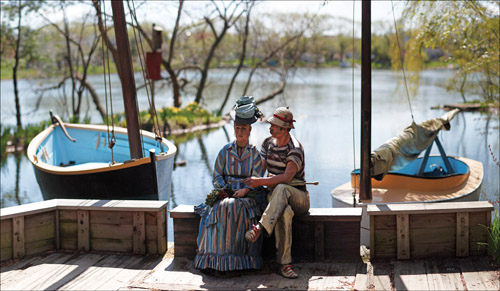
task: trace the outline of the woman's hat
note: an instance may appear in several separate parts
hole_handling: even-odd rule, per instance
[[[242,124],[252,124],[264,115],[260,111],[256,106],[253,96],[242,96],[237,100],[235,105],[230,113],[231,118],[237,123]]]
[[[293,120],[293,115],[291,111],[290,111],[288,107],[279,107],[274,111],[273,116],[268,119],[268,122],[277,126],[285,128],[294,128],[293,122],[295,122],[295,120]]]

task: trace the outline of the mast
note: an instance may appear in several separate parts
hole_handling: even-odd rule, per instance
[[[371,61],[371,5],[370,0],[362,0],[362,32],[361,36],[362,40],[361,52],[362,50],[361,65],[361,142],[360,187],[360,192],[359,196],[360,200],[368,200],[372,199],[371,186],[370,162],[371,146]]]
[[[115,33],[117,45],[119,66],[122,68],[122,88],[126,119],[130,153],[131,159],[138,159],[143,157],[142,154],[141,142],[139,130],[138,118],[135,80],[133,74],[129,41],[127,33],[124,9],[122,1],[111,1]]]

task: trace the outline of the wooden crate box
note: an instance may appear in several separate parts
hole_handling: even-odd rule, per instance
[[[293,230],[292,257],[312,261],[320,261],[325,259],[350,258],[359,258],[359,230],[361,218],[361,208],[311,208],[307,215],[294,217]],[[174,231],[175,257],[181,257],[194,258],[196,254],[197,245],[196,241],[199,229],[200,217],[194,212],[194,205],[181,205],[170,211],[170,215],[174,222]],[[274,239],[270,239],[264,238],[263,252],[268,255],[275,251],[274,244]]]
[[[167,250],[167,234],[166,211],[167,201],[97,200],[65,199],[54,199],[51,200],[1,209],[1,236],[0,253],[2,261],[52,250],[108,251],[141,254],[164,254]]]
[[[390,259],[394,258],[401,259],[437,257],[466,257],[470,255],[487,255],[487,248],[482,243],[488,243],[488,236],[486,228],[491,224],[491,212],[494,208],[489,202],[485,201],[469,202],[419,203],[403,204],[367,205],[367,213],[370,218],[370,255],[371,259],[382,258]]]

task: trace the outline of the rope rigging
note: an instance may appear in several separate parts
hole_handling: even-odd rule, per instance
[[[408,89],[407,80],[404,67],[404,60],[402,50],[399,41],[399,36],[398,29],[395,17],[394,6],[394,4],[392,0],[391,0],[392,12],[395,29],[396,35],[396,40],[398,47],[401,64],[403,75],[406,90],[407,98],[410,110],[412,120],[414,123],[414,117],[410,100],[409,90]]]
[[[113,148],[116,142],[115,131],[115,124],[112,99],[111,81],[110,77],[111,73],[109,55],[110,55],[109,48],[107,45],[105,50],[105,40],[103,36],[102,41],[102,48],[104,76],[104,84],[106,104],[106,114],[107,140],[108,146],[111,150],[111,164],[115,164],[114,157]],[[138,37],[136,31],[138,25],[135,9],[135,5],[132,0],[132,8],[127,0],[131,19],[135,41],[137,51],[138,51],[142,74],[144,80],[148,102],[150,107],[150,111],[153,129],[155,134],[155,138],[161,145],[162,135],[160,130],[159,121],[156,110],[155,109],[154,102],[150,96],[150,90],[152,90],[152,86],[151,82],[147,80],[144,65],[145,54],[141,36]],[[107,15],[104,1],[99,2],[104,15],[103,20],[105,34],[108,29],[107,24]],[[142,152],[145,149],[144,144],[144,138],[142,134],[140,134]],[[139,113],[136,117],[138,118],[139,128],[142,128],[142,123],[141,116]],[[138,97],[135,93],[136,105],[136,111],[139,112]]]
[[[104,83],[105,94],[106,112],[107,137],[108,148],[109,147],[111,151],[111,164],[115,163],[114,159],[114,155],[113,148],[116,142],[116,139],[114,129],[114,121],[112,101],[111,85],[110,76],[109,51],[109,47],[105,43],[104,36],[101,39],[102,44],[101,48],[103,57]],[[104,28],[105,34],[107,31],[107,15],[105,11],[105,5],[104,0],[102,3],[104,19],[103,24],[104,24]],[[110,135],[109,123],[108,100],[108,85],[109,87],[109,94],[111,117],[111,138]],[[106,52],[105,54],[104,46],[106,46]],[[105,78],[108,77],[108,80]]]
[[[351,59],[352,67],[352,101],[351,100],[352,106],[352,124],[353,152],[353,170],[357,169],[356,168],[356,164],[355,143],[355,132],[354,101],[354,68],[355,64],[354,63],[355,41],[355,1],[353,1],[353,5],[352,26],[352,55]],[[356,187],[353,187],[353,193],[352,191],[353,201],[353,205],[355,208],[356,204]]]
[[[141,33],[136,33],[137,28],[139,24],[137,20],[136,11],[134,1],[130,1],[132,2],[132,7],[130,7],[130,2],[127,2],[131,13],[131,19],[133,30],[135,42],[138,53],[141,66],[141,70],[146,90],[146,94],[150,110],[151,119],[153,122],[153,130],[155,134],[155,139],[161,144],[162,134],[160,128],[159,121],[153,98],[150,95],[153,90],[153,81],[147,79],[146,74],[144,63],[145,57],[146,56],[142,41]],[[140,114],[139,117],[140,120]]]

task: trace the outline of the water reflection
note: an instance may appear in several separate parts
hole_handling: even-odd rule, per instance
[[[353,154],[359,164],[359,100],[355,100],[354,125],[352,125],[351,82],[350,70],[334,69],[299,69],[294,80],[290,80],[285,95],[258,106],[268,117],[276,107],[289,105],[293,112],[296,120],[296,128],[291,132],[303,144],[306,155],[306,179],[310,181],[318,180],[321,185],[309,187],[311,198],[311,207],[330,207],[331,203],[330,191],[350,180],[350,172],[353,168]],[[231,123],[220,128],[191,133],[182,136],[168,137],[178,148],[174,162],[186,161],[186,166],[176,166],[172,176],[172,192],[169,202],[169,210],[180,204],[196,205],[204,201],[212,186],[212,167],[218,153],[222,146],[235,138]],[[452,121],[450,131],[441,131],[440,139],[448,155],[465,157],[483,162],[484,178],[481,199],[496,200],[499,195],[500,168],[493,162],[488,145],[496,156],[500,158],[499,139],[499,114],[483,114],[476,112],[465,112],[457,115]],[[373,71],[372,148],[376,148],[387,140],[398,134],[412,122],[406,98],[396,92],[399,74],[388,71]],[[33,169],[28,159],[23,155],[17,158],[13,155],[7,155],[1,170],[1,207],[5,207],[39,201],[43,199],[35,179]],[[443,110],[429,110],[432,105],[459,102],[462,97],[444,89],[439,85],[454,72],[428,71],[421,76],[423,86],[418,94],[411,99],[416,123],[443,115]],[[259,148],[265,137],[269,136],[269,126],[264,122],[258,122],[253,125],[250,141]],[[218,96],[222,96],[225,88],[214,83],[207,92],[204,105],[211,109],[218,108]],[[158,104],[168,104],[168,95],[159,91],[155,97]],[[356,72],[355,96],[359,96],[359,73]],[[254,88],[253,95],[257,97],[262,92],[261,88]],[[172,226],[169,218],[169,239],[172,239]],[[5,102],[2,87],[2,110]],[[356,141],[353,149],[353,131]],[[5,117],[2,111],[2,124]]]
[[[2,157],[1,180],[1,196],[0,203],[1,208],[16,205],[20,205],[43,200],[39,189],[34,178],[34,172],[32,176],[26,174],[26,167],[31,165],[24,153],[17,153],[15,154],[9,154],[6,156]],[[35,182],[31,184],[25,184],[30,181]]]

